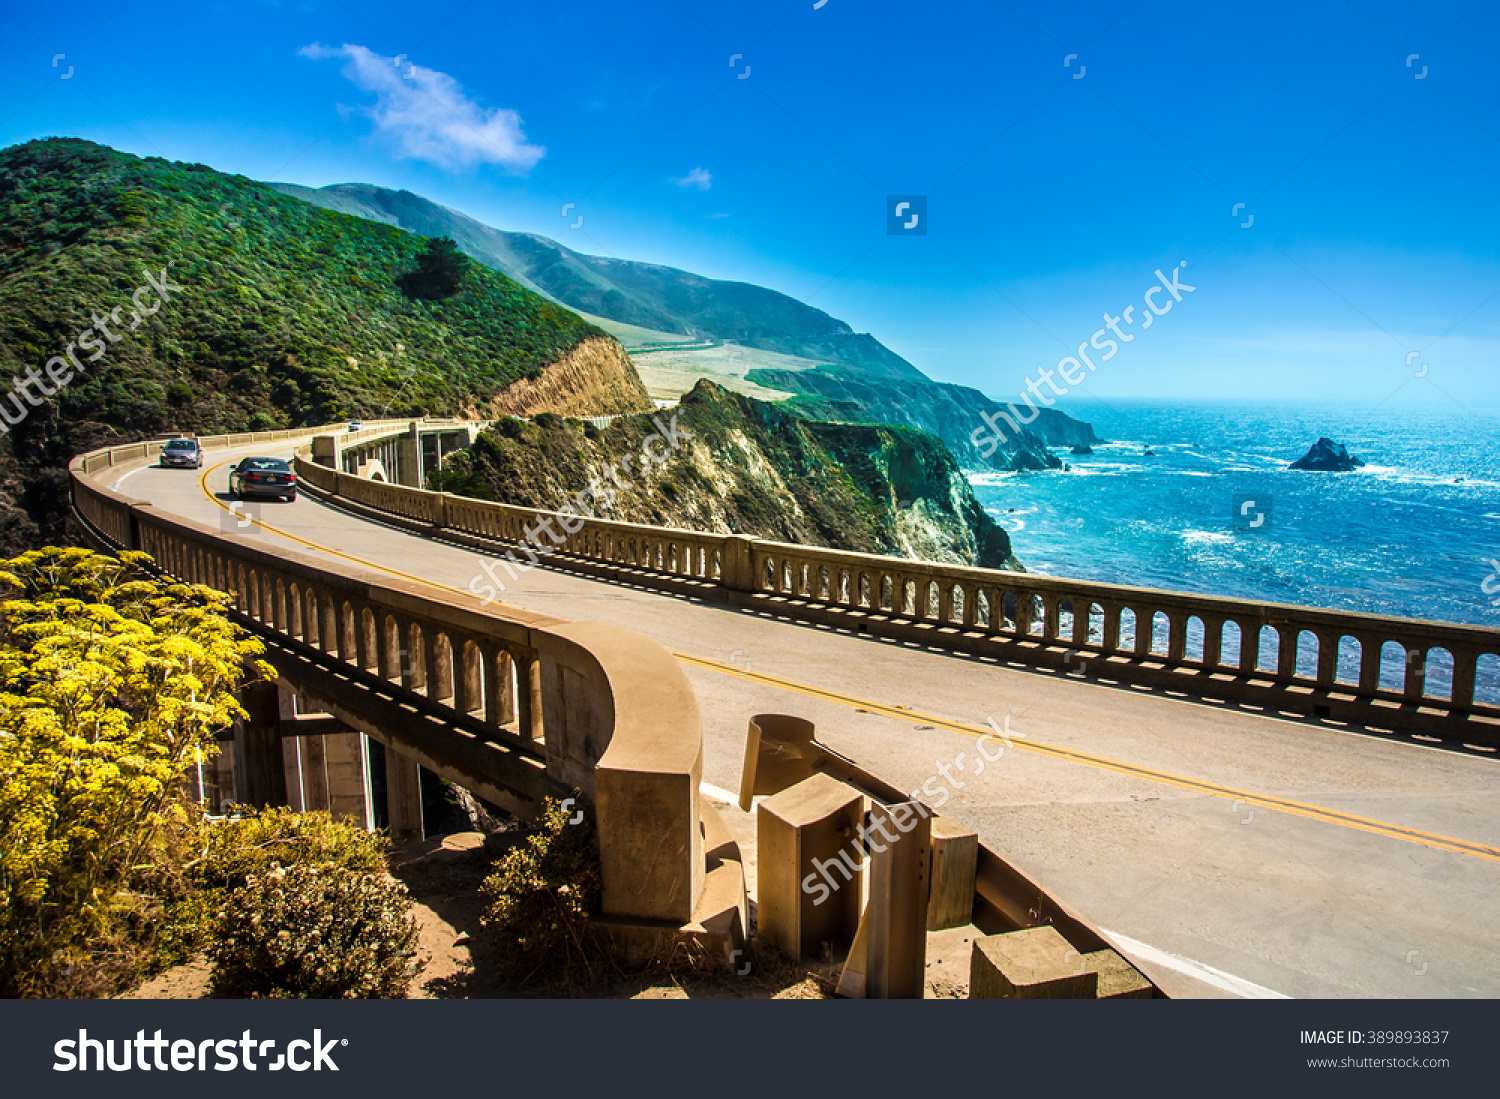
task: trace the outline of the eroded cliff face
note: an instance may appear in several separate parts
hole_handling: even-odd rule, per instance
[[[815,423],[702,380],[677,408],[652,415],[625,416],[603,429],[546,415],[531,423],[507,419],[482,435],[473,449],[446,462],[441,487],[526,506],[557,509],[593,485],[606,486],[588,499],[593,513],[611,519],[721,533],[740,533],[773,540],[987,567],[1017,568],[1006,533],[981,509],[959,467],[940,440],[919,430],[873,425]],[[642,442],[664,429],[678,441],[662,463],[642,462]]]
[[[613,338],[602,336],[586,339],[561,359],[544,368],[539,376],[516,381],[490,401],[488,418],[503,415],[530,416],[546,411],[566,416],[598,416],[651,410],[653,405],[624,348]]]

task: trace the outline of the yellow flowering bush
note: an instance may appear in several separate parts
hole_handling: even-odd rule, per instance
[[[246,660],[267,676],[275,671],[253,659],[263,650],[225,615],[229,597],[210,588],[161,580],[146,571],[147,555],[127,552],[113,558],[84,549],[46,548],[0,563],[0,996],[55,994],[75,965],[97,963],[141,917],[147,900],[135,886],[161,869],[152,863],[164,832],[196,825],[197,813],[183,798],[180,779],[190,766],[217,754],[215,734],[242,713],[233,692],[246,675]]]

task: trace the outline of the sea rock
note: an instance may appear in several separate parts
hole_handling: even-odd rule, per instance
[[[1342,444],[1335,443],[1330,438],[1322,437],[1313,445],[1303,457],[1290,464],[1291,469],[1338,472],[1347,472],[1366,465],[1361,459],[1350,454]]]
[[[1093,448],[1086,444],[1080,444],[1072,447],[1071,454],[1076,455],[1090,455],[1094,453]]]

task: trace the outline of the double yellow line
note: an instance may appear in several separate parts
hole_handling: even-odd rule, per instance
[[[1029,739],[1012,738],[1009,747],[1252,806],[1290,814],[1450,852],[1500,863],[1500,847],[1405,827],[1296,800],[1265,795]],[[930,725],[977,738],[994,734],[989,728],[975,726],[818,688],[778,677],[753,672],[684,653],[672,653],[680,662],[835,704],[904,721]],[[467,592],[320,545],[253,518],[246,517],[251,524],[303,546],[358,565],[465,597]],[[200,478],[200,487],[206,497],[222,509],[237,514],[208,488],[208,476],[230,462],[226,461],[207,469]]]

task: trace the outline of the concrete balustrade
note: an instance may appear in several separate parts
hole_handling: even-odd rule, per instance
[[[1146,685],[1258,705],[1270,710],[1500,746],[1500,699],[1476,696],[1481,659],[1500,662],[1500,630],[980,569],[628,523],[483,501],[366,480],[316,466],[305,448],[297,457],[298,475],[335,501],[485,548],[511,546],[519,561],[532,561],[520,544],[557,547],[552,560],[566,568],[710,597],[745,606],[764,606],[782,617],[845,627],[862,633],[1006,659],[1083,678]]]
[[[359,568],[330,568],[321,560],[174,516],[110,490],[89,474],[152,459],[160,445],[148,442],[80,456],[70,464],[75,511],[98,544],[147,552],[165,573],[229,592],[246,625],[266,640],[285,689],[294,690],[346,726],[382,741],[395,768],[421,766],[525,817],[535,817],[547,796],[565,797],[574,789],[597,803],[605,915],[680,924],[695,916],[704,887],[701,718],[691,686],[677,662],[661,646],[628,631],[592,623],[569,623],[511,608],[494,607]],[[286,800],[276,783],[283,757],[279,744],[255,753],[260,801]],[[247,727],[274,738],[281,722],[273,692],[257,704],[268,713]],[[415,788],[403,768],[393,790],[396,801],[414,804]],[[284,432],[218,440],[219,447],[279,441]],[[408,811],[392,825],[409,836],[421,819]]]

